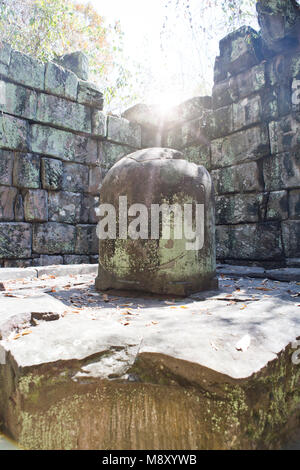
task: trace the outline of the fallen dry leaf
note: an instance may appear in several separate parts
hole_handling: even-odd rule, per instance
[[[26,330],[22,332],[22,336],[28,335],[28,334],[32,333],[32,330]]]
[[[248,305],[244,304],[239,308],[242,310],[246,308],[247,306]]]

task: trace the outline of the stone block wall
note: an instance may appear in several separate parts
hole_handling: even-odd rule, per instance
[[[96,235],[97,218],[95,210],[99,203],[99,185],[106,172],[118,158],[141,147],[141,127],[125,119],[105,115],[103,111],[103,95],[97,87],[79,76],[87,78],[86,70],[82,70],[83,56],[79,53],[64,58],[66,67],[50,62],[45,64],[13,49],[3,42],[0,46],[0,258],[0,266],[6,267],[97,262],[98,242]]]
[[[154,118],[145,120],[146,110],[136,107],[126,112],[127,117],[142,125],[144,134],[156,136],[154,128],[162,129],[160,143],[164,146],[181,150],[189,161],[204,165],[211,173],[214,183],[216,199],[216,221],[217,259],[223,263],[271,266],[299,266],[300,250],[300,27],[300,9],[288,2],[258,2],[259,21],[263,29],[258,33],[248,27],[243,27],[221,40],[220,45],[220,54],[215,63],[215,80],[212,97],[200,97],[194,98],[174,108],[164,120],[162,127],[153,109],[147,110]],[[281,27],[280,31],[274,26],[274,22]],[[152,138],[152,144],[156,142],[158,138]],[[287,8],[289,15],[282,10]]]

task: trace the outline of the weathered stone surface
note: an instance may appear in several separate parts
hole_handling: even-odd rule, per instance
[[[14,186],[18,187],[27,188],[40,188],[40,158],[39,156],[27,153],[28,154],[22,154],[20,153],[15,155],[14,167],[13,172],[13,182]]]
[[[210,145],[200,145],[198,146],[192,146],[185,148],[184,147],[183,153],[186,160],[192,163],[196,163],[198,165],[203,165],[206,169],[210,169],[211,165],[210,156]]]
[[[33,120],[36,119],[37,105],[37,92],[29,89],[22,86],[0,80],[1,96],[1,107],[4,112],[24,118]]]
[[[7,223],[3,222],[4,223],[0,223],[0,258],[11,258],[15,259],[22,258],[30,258],[31,254],[31,228],[30,224],[24,223],[15,223],[11,222]]]
[[[218,195],[219,194],[233,193],[242,192],[240,193],[255,191],[259,192],[263,190],[263,183],[260,174],[257,162],[250,162],[235,166],[212,171],[211,175],[214,182],[214,187]]]
[[[0,186],[0,220],[5,221],[13,221],[14,219],[14,206],[17,193],[17,189],[12,187],[2,186]]]
[[[275,222],[252,224],[246,224],[231,226],[227,225],[217,226],[217,258],[222,259],[269,260],[275,259],[280,260],[283,256],[280,224]]]
[[[11,47],[8,43],[1,41],[0,46],[0,62],[5,65],[8,66],[10,62],[11,52]]]
[[[262,40],[266,50],[272,53],[284,51],[288,48],[298,47],[299,43],[300,11],[299,5],[293,0],[281,1],[283,0],[274,0],[270,1],[266,0],[260,0],[256,3],[258,15],[258,19],[261,29]]]
[[[12,177],[14,158],[14,153],[0,149],[0,184],[10,186],[12,183]]]
[[[94,108],[101,110],[103,109],[103,94],[97,85],[90,82],[80,80],[78,86],[78,94],[77,101],[82,104],[85,104]]]
[[[271,153],[275,154],[291,150],[294,146],[300,145],[300,115],[299,113],[293,116],[286,116],[278,122],[271,122],[269,125],[270,138],[271,148]]]
[[[263,194],[238,194],[240,195],[224,196],[218,196],[216,199],[216,223],[220,225],[227,224],[238,224],[244,222],[257,222],[263,218],[264,196]]]
[[[77,98],[78,83],[79,81],[77,76],[72,72],[63,68],[57,64],[51,62],[46,63],[45,84],[45,90],[50,93],[60,96],[68,98],[72,100],[76,100]]]
[[[284,245],[285,255],[290,258],[300,257],[300,220],[290,220],[282,222],[282,226],[283,243]]]
[[[161,111],[157,105],[148,105],[143,103],[139,103],[131,107],[122,113],[122,117],[131,122],[137,123],[143,127],[149,129],[155,129],[159,127],[164,119]]]
[[[23,199],[21,194],[18,194],[15,201],[14,211],[15,215],[15,221],[20,222],[24,221],[24,210]]]
[[[211,159],[213,168],[229,166],[251,160],[255,160],[269,153],[270,152],[269,143],[268,130],[266,126],[262,125],[248,129],[244,131],[240,131],[227,137],[212,141],[211,148]]]
[[[288,258],[286,261],[286,265],[289,267],[296,267],[300,268],[300,258]]]
[[[74,163],[64,163],[64,167],[62,183],[62,188],[64,191],[68,191],[76,193],[81,192],[88,192],[89,182],[89,170],[87,166]]]
[[[102,172],[101,167],[95,166],[96,167],[91,167],[89,170],[89,181],[88,192],[95,195],[99,194],[99,191],[102,179]]]
[[[65,276],[74,276],[79,275],[90,274],[95,275],[97,272],[97,266],[88,264],[81,264],[79,265],[66,265],[52,266],[40,268],[37,268],[38,277],[47,276],[52,275],[56,277]]]
[[[274,155],[267,157],[263,160],[263,172],[265,184],[267,190],[278,190],[282,189],[295,188],[299,187],[300,177],[300,158],[299,147],[287,153],[285,153],[278,155]]]
[[[45,154],[55,157],[65,161],[73,161],[81,163],[97,163],[98,159],[97,141],[88,137],[73,134],[69,132],[38,125],[31,125],[31,150],[34,152]]]
[[[155,147],[162,146],[164,138],[161,129],[151,128],[142,127],[141,132],[142,130],[141,143],[141,147],[144,148],[150,148]]]
[[[267,205],[266,220],[283,220],[288,218],[289,214],[289,208],[287,191],[275,191],[268,194]]]
[[[212,100],[210,96],[202,96],[200,97],[194,97],[172,108],[164,117],[165,125],[169,128],[180,123],[185,123],[183,122],[194,120],[202,117],[206,115],[204,109],[212,109]],[[159,127],[159,121],[156,126]]]
[[[141,148],[141,127],[137,123],[131,122],[126,119],[113,116],[108,116],[107,127],[107,136],[108,140],[114,141],[114,142],[127,145],[136,148]]]
[[[50,158],[41,158],[41,175],[42,185],[44,189],[53,190],[57,190],[61,189],[62,185],[63,167],[63,163],[58,160]]]
[[[280,281],[290,282],[295,281],[300,281],[300,269],[298,268],[282,268],[284,269],[279,269],[269,270],[265,271],[268,278]]]
[[[56,61],[58,63],[63,67],[73,72],[82,80],[88,80],[89,76],[89,63],[88,58],[82,51],[77,51],[72,53],[66,54],[58,58]]]
[[[249,96],[255,92],[262,91],[266,85],[266,77],[265,64],[262,63],[246,71],[219,83],[215,83],[213,88],[212,99],[213,108],[216,109],[220,107],[226,106],[234,102]]]
[[[221,264],[222,265],[217,265],[217,274],[220,275],[229,276],[232,278],[239,278],[246,277],[257,278],[261,278],[265,279],[266,277],[266,272],[264,268],[252,266],[235,266],[231,265]]]
[[[256,124],[260,122],[262,118],[262,105],[260,95],[256,95],[249,98],[244,98],[243,100],[233,104],[233,130],[237,131],[248,126]]]
[[[100,202],[100,198],[92,195],[84,195],[83,198],[82,208],[81,219],[81,223],[86,224],[94,224],[98,223],[99,217],[97,214],[97,209],[99,208]]]
[[[110,168],[121,158],[126,155],[130,154],[135,149],[122,145],[115,144],[108,142],[99,142],[99,153],[101,165],[104,170],[108,170]]]
[[[96,232],[96,225],[77,225],[76,228],[77,232],[76,239],[76,246],[75,253],[80,254],[94,254],[98,253],[99,249],[99,241]]]
[[[27,191],[24,200],[24,208],[25,220],[28,222],[43,222],[48,220],[48,198],[47,191],[39,189],[40,190],[31,190]]]
[[[64,254],[73,253],[75,249],[76,228],[71,225],[53,222],[49,222],[44,224],[38,224],[34,225],[33,232],[33,252],[41,254]]]
[[[215,110],[213,114],[213,122],[214,130],[213,132],[214,138],[217,138],[225,136],[233,132],[233,105],[222,107]]]
[[[75,265],[80,264],[89,264],[89,256],[87,255],[68,255],[64,256],[64,264],[68,265],[73,264]]]
[[[44,123],[76,131],[82,132],[91,133],[91,109],[84,105],[66,100],[62,98],[42,93],[38,97],[37,116],[37,120]]]
[[[228,35],[220,41],[220,57],[218,57],[215,63],[215,82],[225,79],[228,75],[235,75],[259,63],[262,57],[260,47],[260,38],[257,32],[251,28],[244,26]]]
[[[9,77],[14,81],[36,89],[43,90],[44,88],[45,64],[23,53],[13,50],[11,54],[11,58],[9,68]]]
[[[300,219],[300,189],[296,190],[293,190],[289,192],[289,213],[290,217],[296,219]]]
[[[105,114],[101,111],[93,111],[92,116],[92,133],[98,137],[106,137],[107,131],[107,118]]]
[[[153,148],[139,151],[121,159],[108,173],[103,181],[101,189],[101,204],[112,204],[118,214],[119,206],[119,195],[126,196],[128,207],[136,203],[145,205],[147,209],[146,218],[148,226],[146,234],[140,226],[141,235],[136,238],[126,234],[117,238],[100,240],[99,261],[99,272],[96,282],[97,289],[119,288],[151,292],[183,295],[198,290],[209,289],[215,287],[214,201],[210,176],[203,166],[198,166],[185,160],[183,154],[175,150],[160,148]],[[181,208],[186,204],[198,203],[204,206],[205,215],[201,219],[204,238],[199,240],[199,245],[189,246],[186,233],[176,238],[172,233],[164,237],[162,231],[152,232],[152,239],[149,235],[149,231],[155,228],[152,220],[152,204],[164,204],[176,204]],[[164,224],[170,224],[169,215],[164,213]],[[126,224],[133,219],[128,221],[126,212]],[[119,224],[117,219],[117,234]]]
[[[62,256],[59,255],[57,256],[41,255],[40,257],[34,260],[34,266],[47,266],[58,265],[63,264],[64,260]]]
[[[33,264],[33,260],[31,259],[24,259],[22,260],[8,260],[4,261],[4,268],[27,268],[32,266]],[[26,270],[25,274],[25,278],[29,278],[36,277],[36,275],[33,270],[31,275]],[[10,277],[14,277],[16,275],[17,271],[15,271],[13,275],[9,275]],[[22,272],[19,277],[22,278],[22,274],[24,273],[23,269]],[[7,276],[7,273],[4,275]]]
[[[74,193],[70,192],[58,191],[60,192],[50,192],[48,197],[49,209],[49,221],[58,222],[63,222],[72,224],[79,223],[80,219],[82,204],[82,198],[81,194]]]
[[[186,123],[179,127],[171,129],[167,134],[166,139],[166,146],[170,148],[181,149],[188,146],[195,144],[203,145],[207,145],[214,131],[213,119],[211,110],[203,110],[203,116],[199,119],[194,120]]]
[[[14,150],[25,151],[27,150],[27,141],[28,125],[26,121],[8,115],[2,114],[0,116],[0,147],[2,147]]]

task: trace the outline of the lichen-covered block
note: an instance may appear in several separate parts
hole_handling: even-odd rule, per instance
[[[106,137],[107,131],[107,118],[105,114],[101,111],[96,110],[98,111],[93,111],[92,116],[92,134],[98,137]]]
[[[3,65],[9,66],[11,54],[11,45],[5,42],[1,41],[0,46],[0,63],[5,64]]]
[[[47,191],[39,189],[37,190],[28,190],[25,195],[24,200],[24,209],[25,221],[30,222],[43,222],[48,220],[48,198]]]
[[[89,163],[96,164],[98,161],[98,152],[97,141],[91,138],[52,128],[46,126],[36,125],[32,125],[31,130],[30,147],[33,152],[44,154],[55,157],[65,161],[69,161],[81,163]]]
[[[212,109],[212,100],[210,96],[202,96],[200,97],[194,97],[174,107],[163,117],[165,126],[169,128],[175,125],[200,118],[205,115],[205,109]],[[155,123],[158,129],[161,125],[162,115],[160,115],[160,120],[158,115],[156,118]]]
[[[64,256],[64,264],[68,265],[69,264],[90,264],[90,259],[88,255],[68,255]]]
[[[211,175],[213,179],[216,193],[218,194],[242,193],[255,191],[258,192],[263,191],[263,185],[262,176],[260,173],[257,162],[251,162],[229,167],[227,167],[212,171]]]
[[[2,113],[0,116],[0,147],[10,149],[12,150],[27,151],[27,145],[28,123],[24,120],[8,115]]]
[[[25,85],[39,90],[43,90],[44,88],[45,65],[40,61],[29,56],[23,53],[13,50],[11,54],[11,58],[9,68],[9,77],[15,82],[20,83]]]
[[[76,101],[77,97],[78,83],[79,81],[77,76],[72,72],[63,68],[57,64],[51,62],[46,63],[45,82],[45,90],[50,93],[60,96],[68,98]]]
[[[49,206],[49,221],[58,222],[70,223],[71,224],[79,223],[81,214],[82,206],[82,198],[81,194],[69,192],[60,191],[58,192],[49,192],[48,200]]]
[[[289,213],[288,196],[287,191],[273,191],[275,192],[270,192],[267,199],[267,203],[266,220],[283,220],[289,218]]]
[[[41,93],[38,98],[37,115],[37,120],[44,123],[80,132],[91,133],[91,109],[87,106],[58,97]]]
[[[261,98],[258,94],[254,96],[249,98],[245,98],[237,103],[233,103],[233,127],[235,131],[241,130],[243,128],[256,124],[261,121],[262,117],[262,107]]]
[[[16,222],[20,222],[24,221],[24,206],[23,201],[22,194],[19,193],[16,198],[15,203],[14,210],[15,216],[15,220]]]
[[[97,224],[99,220],[99,216],[97,214],[100,203],[100,199],[99,196],[88,195],[84,195],[83,198],[82,208],[81,215],[81,220],[80,220],[82,224]]]
[[[64,260],[63,256],[57,255],[41,255],[41,256],[35,259],[34,260],[34,266],[48,266],[59,265],[64,264]]]
[[[31,267],[33,264],[33,260],[31,259],[23,259],[19,260],[5,260],[4,263],[4,267],[7,268],[24,268]]]
[[[271,153],[274,154],[289,151],[294,147],[300,144],[300,113],[294,115],[286,116],[279,121],[274,121],[269,124],[270,139],[271,149]]]
[[[83,104],[102,110],[104,101],[103,97],[103,93],[102,93],[97,85],[86,81],[80,80],[78,86],[78,94],[77,101],[82,104]]]
[[[230,258],[231,250],[230,231],[230,227],[227,225],[217,225],[216,228],[216,258],[220,260],[223,260],[227,258]]]
[[[300,220],[289,220],[282,223],[282,232],[284,248],[286,257],[293,258],[300,257]]]
[[[219,45],[220,47],[220,56],[216,61],[214,70],[215,72],[215,81],[220,81],[229,74],[231,75],[235,75],[240,72],[247,69],[260,62],[261,58],[262,58],[260,38],[258,33],[250,27],[244,26],[231,33],[221,40]]]
[[[76,192],[74,193],[83,192],[88,192],[89,180],[89,170],[87,166],[75,163],[64,163],[64,167],[62,183],[62,189],[65,191]]]
[[[0,186],[0,220],[3,221],[13,221],[14,219],[14,206],[17,193],[17,189],[12,187],[2,186]]]
[[[108,116],[107,131],[107,138],[112,141],[118,143],[127,145],[136,148],[141,148],[141,126],[135,123],[131,122],[126,119],[113,116]]]
[[[41,158],[41,172],[42,188],[49,190],[57,190],[61,189],[62,185],[63,169],[63,163],[59,160],[51,158]]]
[[[4,112],[18,116],[24,118],[33,120],[36,119],[37,101],[37,92],[24,87],[20,85],[16,85],[12,83],[0,80],[1,100],[1,108]]]
[[[296,190],[293,190],[289,192],[289,214],[290,218],[296,219],[300,219],[300,189]]]
[[[12,177],[14,158],[14,153],[9,151],[1,150],[0,148],[0,184],[9,186],[12,185]]]
[[[33,230],[33,252],[41,254],[63,254],[74,253],[76,237],[76,228],[72,225],[53,222],[48,222],[43,224],[35,224]]]
[[[15,155],[14,167],[13,172],[13,182],[14,186],[24,188],[40,188],[40,158],[39,156],[27,153],[28,154],[19,153]]]
[[[26,223],[2,222],[4,223],[0,223],[0,259],[13,258],[11,259],[26,258],[31,258],[31,225]]]
[[[195,144],[203,145],[207,145],[214,132],[215,128],[214,127],[212,111],[210,110],[205,110],[205,112],[202,117],[202,118],[190,121],[182,125],[182,126],[171,129],[167,134],[166,141],[166,146],[170,148],[177,149],[182,149],[185,147]]]
[[[216,138],[223,137],[227,135],[232,133],[234,129],[233,114],[233,104],[228,106],[222,107],[215,110],[213,114],[213,124],[214,128],[213,133],[213,137]]]
[[[89,76],[89,61],[87,56],[81,51],[77,51],[72,53],[66,54],[58,58],[56,61],[58,63],[63,67],[73,72],[82,80],[88,80]]]
[[[284,153],[267,157],[263,161],[263,173],[266,189],[266,190],[270,191],[283,189],[296,188],[300,187],[300,159],[299,146],[289,152]]]
[[[75,252],[79,254],[97,254],[99,250],[99,240],[96,233],[96,225],[77,225],[76,228],[77,232],[76,241],[76,248]]]
[[[95,195],[99,194],[99,189],[102,179],[102,171],[101,167],[97,166],[89,168],[89,181],[88,192]]]
[[[114,144],[110,142],[101,141],[99,144],[99,154],[101,166],[104,170],[108,170],[118,160],[124,156],[132,153],[135,149],[122,145]]]
[[[210,159],[210,146],[209,144],[207,145],[200,145],[192,146],[188,147],[183,150],[184,158],[188,161],[192,163],[196,163],[198,165],[203,165],[206,169],[210,169],[211,164]]]
[[[220,225],[231,224],[237,224],[247,222],[257,222],[262,219],[265,198],[263,194],[239,194],[235,195],[216,196],[216,223]]]
[[[251,160],[255,160],[265,155],[269,154],[270,150],[269,145],[269,139],[267,126],[261,125],[237,132],[227,137],[212,141],[211,146],[211,151],[212,167],[215,168],[229,166]]]

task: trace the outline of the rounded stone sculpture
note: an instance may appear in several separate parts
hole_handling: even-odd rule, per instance
[[[210,175],[204,167],[186,161],[183,154],[175,150],[160,148],[152,148],[138,151],[122,158],[110,169],[103,181],[100,197],[100,221],[97,228],[97,232],[100,239],[99,256],[99,271],[96,283],[97,290],[120,289],[149,292],[159,294],[186,295],[198,291],[214,289],[218,286],[215,276],[215,231],[214,196]],[[109,239],[104,237],[109,230]]]

